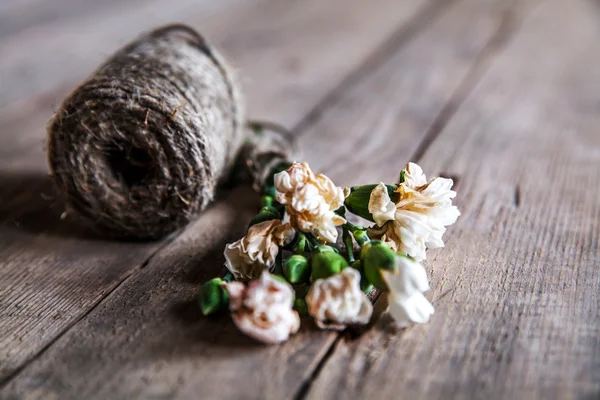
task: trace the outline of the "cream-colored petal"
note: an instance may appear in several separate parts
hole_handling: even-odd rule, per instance
[[[367,324],[372,314],[372,305],[366,296],[360,289],[360,273],[352,268],[346,268],[341,272],[326,279],[320,279],[314,282],[309,291],[306,298],[309,314],[315,318],[315,322],[320,328],[324,329],[343,330],[347,324]]]
[[[307,163],[295,163],[286,170],[276,175],[275,186],[278,193],[277,200],[286,207],[286,213],[289,217],[289,221],[293,228],[298,229],[304,232],[314,233],[325,242],[331,242],[337,240],[337,230],[331,228],[345,223],[345,219],[336,215],[334,211],[343,205],[344,197],[343,189],[336,187],[331,180],[322,174],[314,175]]]
[[[245,285],[240,282],[234,281],[228,283],[224,285],[224,287],[230,297],[229,308],[232,311],[236,311],[242,307],[244,299],[243,298],[245,289]]]
[[[272,238],[276,244],[280,246],[284,246],[290,243],[294,239],[295,235],[295,231],[289,223],[281,223],[278,225],[274,226],[271,232]]]
[[[460,213],[456,207],[452,205],[452,199],[457,195],[451,188],[453,183],[451,179],[441,178],[435,178],[427,183],[425,176],[419,166],[413,163],[409,163],[404,171],[406,180],[397,189],[400,197],[395,205],[396,209],[394,214],[393,229],[389,226],[390,222],[380,223],[386,220],[380,216],[384,209],[380,206],[385,199],[382,185],[378,185],[378,190],[373,197],[373,204],[369,207],[376,220],[377,225],[384,229],[371,228],[368,233],[371,238],[379,238],[396,250],[409,255],[419,261],[426,259],[426,248],[438,248],[444,246],[443,237],[447,226],[455,223]],[[380,195],[383,200],[374,200]],[[375,205],[380,204],[379,210]]]
[[[368,206],[368,210],[371,214],[377,226],[381,227],[386,222],[394,219],[395,215],[396,207],[395,203],[391,199],[387,191],[387,189],[384,183],[379,183],[371,192]]]
[[[245,334],[264,343],[279,343],[287,340],[291,334],[295,333],[299,330],[300,321],[298,313],[292,309],[293,297],[293,290],[289,284],[273,278],[266,270],[258,280],[251,281],[240,293],[239,287],[240,283],[236,286],[231,283],[227,285],[228,293],[232,289],[236,306],[232,308],[232,318],[236,326]]]
[[[288,224],[284,224],[279,220],[269,220],[254,225],[250,227],[246,236],[237,242],[227,245],[224,253],[226,261],[225,265],[237,280],[246,280],[258,278],[263,270],[268,269],[272,269],[279,251],[279,247],[288,243],[293,239],[295,230]]]
[[[383,242],[395,252],[401,251],[397,247],[401,245],[401,241],[399,236],[397,236],[394,227],[394,221],[389,221],[381,227],[376,226],[372,227],[367,230],[367,234],[371,240],[379,240]]]
[[[230,272],[234,275],[235,279],[240,280],[246,280],[256,278],[260,275],[260,273],[265,267],[260,265],[256,265],[248,256],[243,247],[242,239],[238,241],[227,245],[224,252],[225,260],[225,265]]]
[[[409,188],[415,189],[428,183],[425,175],[421,167],[415,163],[409,162],[406,166],[404,170],[404,180],[403,185]]]

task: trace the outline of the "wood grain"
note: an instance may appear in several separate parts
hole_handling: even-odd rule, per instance
[[[34,94],[52,89],[60,84],[82,81],[88,75],[115,50],[141,33],[162,24],[181,22],[197,24],[197,28],[203,32],[212,32],[214,24],[224,26],[239,15],[250,14],[262,0],[226,0],[217,2],[208,0],[173,0],[168,3],[158,0],[143,1],[135,0],[94,2],[87,0],[57,0],[50,2],[39,0],[31,0],[10,6],[0,14],[0,53],[4,59],[0,67],[0,105],[30,97]]]
[[[44,127],[52,112],[52,107],[69,88],[64,85],[54,91],[3,107],[0,111],[1,184],[0,213],[3,223],[0,227],[0,328],[0,381],[8,379],[37,354],[48,346],[99,303],[133,273],[143,267],[161,243],[138,244],[101,241],[66,221],[61,221],[61,204],[55,204],[46,171],[46,159],[43,153]],[[283,118],[298,121],[367,56],[398,26],[406,22],[423,2],[398,6],[395,1],[381,0],[371,18],[358,18],[369,14],[370,6],[365,5],[348,12],[339,12],[341,0],[330,2],[325,7],[321,1],[313,0],[282,7],[279,2],[265,9],[261,2],[252,13],[247,2],[243,9],[230,8],[227,14],[208,18],[213,26],[227,26],[232,23],[240,29],[234,35],[229,28],[214,33],[217,42],[221,42],[236,54],[241,54],[246,47],[253,57],[240,57],[239,65],[266,88],[252,98],[251,109],[270,108],[269,113],[276,116],[280,111]],[[282,30],[276,41],[264,42],[258,47],[247,46],[241,38],[254,32],[272,32]],[[281,64],[288,55],[292,55],[311,68],[302,68],[292,73]],[[320,40],[302,33],[306,26],[312,27],[317,14],[322,25]],[[290,90],[295,74],[301,74],[305,91],[302,96]],[[328,48],[337,48],[340,59],[323,57]],[[71,67],[83,72],[88,68],[87,61]],[[227,234],[226,230],[213,232],[221,241]],[[291,82],[280,86],[270,84],[287,80]],[[196,24],[202,26],[208,20],[198,19]],[[244,14],[248,19],[238,24]],[[127,26],[125,34],[135,28]],[[378,18],[385,14],[392,17]]]
[[[310,391],[307,398],[397,398],[469,398],[542,399],[597,398],[600,394],[600,323],[598,294],[600,289],[600,252],[598,239],[600,231],[600,145],[598,107],[600,88],[600,57],[593,49],[600,40],[597,4],[581,1],[570,2],[548,1],[535,8],[520,29],[509,34],[517,35],[422,157],[422,164],[427,171],[458,176],[458,203],[463,215],[449,231],[446,248],[433,252],[427,264],[433,286],[430,294],[437,309],[431,323],[396,332],[385,317],[360,340],[340,340]]]
[[[130,398],[141,397],[188,398],[199,394],[207,398],[288,398],[302,395],[304,387],[337,337],[335,333],[317,332],[309,321],[305,321],[303,330],[283,346],[261,346],[240,334],[226,317],[201,318],[193,301],[198,284],[221,271],[223,245],[240,235],[255,206],[247,189],[238,188],[155,256],[146,266],[129,279],[9,383],[2,392],[6,397],[49,398]],[[335,91],[326,102],[328,107],[302,124],[298,132],[301,146],[306,150],[306,157],[316,169],[331,174],[340,184],[392,178],[429,131],[480,55],[489,45],[502,22],[495,7],[469,0],[430,9],[418,17],[416,26],[401,27],[382,50],[387,56],[380,55],[376,62],[367,62],[347,85]],[[385,150],[386,169],[378,163],[353,163],[343,157],[360,148],[357,157],[366,160],[375,158]]]

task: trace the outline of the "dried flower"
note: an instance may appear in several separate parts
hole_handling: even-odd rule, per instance
[[[258,278],[263,270],[267,269],[271,270],[274,266],[276,257],[279,251],[279,247],[287,244],[293,240],[294,234],[294,230],[290,224],[282,224],[281,220],[269,220],[257,224],[250,227],[246,236],[238,241],[227,245],[224,253],[226,260],[226,266],[236,279],[246,280]]]
[[[314,232],[319,241],[334,243],[337,239],[337,231],[336,226],[340,226],[346,222],[344,218],[334,212],[344,204],[344,189],[335,186],[329,178],[322,174],[314,175],[307,163],[295,163],[286,170],[276,174],[274,178],[274,182],[277,193],[277,201],[286,206],[286,209],[293,227],[305,232]]]
[[[317,325],[323,329],[343,330],[347,324],[366,324],[370,319],[372,312],[372,306],[369,300],[360,288],[360,273],[352,268],[346,268],[339,273],[328,278],[316,280],[313,284],[306,297],[309,314],[313,316]]]
[[[397,326],[402,328],[408,326],[411,322],[420,323],[425,323],[434,312],[434,308],[422,293],[429,290],[429,285],[427,275],[423,265],[404,256],[396,256],[396,272],[382,270],[381,274],[389,290],[388,298],[390,304],[389,311]]]
[[[294,293],[292,287],[287,283],[277,279],[264,270],[259,279],[249,282],[247,286],[240,282],[227,283],[225,287],[230,297],[230,307],[233,321],[240,331],[257,340],[266,343],[280,343],[288,340],[290,335],[298,331],[300,324],[299,314],[292,307],[294,299]]]
[[[402,173],[404,180],[395,191],[400,195],[398,201],[394,203],[391,199],[385,185],[381,183],[375,187],[371,193],[369,204],[369,211],[372,215],[377,227],[371,228],[368,233],[371,238],[378,239],[384,242],[394,250],[407,254],[419,261],[426,258],[426,248],[438,248],[444,246],[442,238],[447,226],[453,224],[460,214],[456,206],[452,206],[452,200],[457,194],[451,190],[454,181],[444,178],[435,178],[427,182],[422,170],[417,164],[409,163]]]

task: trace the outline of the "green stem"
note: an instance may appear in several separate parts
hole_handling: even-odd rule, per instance
[[[355,260],[353,252],[353,243],[352,236],[348,228],[344,226],[343,229],[343,240],[347,255],[348,261],[351,265]]]
[[[350,222],[346,222],[343,226],[343,228],[349,230],[352,235],[358,244],[361,246],[370,241],[370,240],[366,234],[366,228],[365,228],[351,224]]]
[[[347,229],[353,233],[358,230],[364,230],[365,228],[353,224],[349,222],[347,222],[343,224],[342,227]]]
[[[321,245],[320,244],[318,240],[316,239],[312,233],[306,233],[305,235],[306,237],[309,241],[313,248],[314,249]]]
[[[283,275],[283,252],[281,247],[276,257],[274,269],[273,273],[276,274],[284,276]]]

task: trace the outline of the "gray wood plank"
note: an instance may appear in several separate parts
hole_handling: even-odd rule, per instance
[[[105,242],[95,239],[60,218],[60,204],[53,205],[43,149],[45,123],[52,113],[52,107],[71,87],[64,85],[54,91],[25,101],[18,101],[0,109],[0,177],[3,190],[0,195],[0,285],[0,379],[6,380],[96,306],[128,277],[142,267],[160,244],[144,244]],[[360,4],[351,11],[339,12],[343,0],[325,3],[312,0],[285,6],[276,1],[270,6],[260,5],[253,11],[248,4],[241,11],[235,8],[218,18],[209,16],[211,26],[224,28],[213,31],[213,38],[236,55],[232,60],[244,70],[255,86],[265,88],[253,94],[250,110],[267,110],[270,116],[281,116],[283,120],[298,121],[383,41],[399,25],[403,25],[425,3],[421,2],[399,5],[393,0],[379,0],[375,8],[370,4]],[[312,34],[302,34],[308,27],[313,28],[317,21],[321,24],[319,40]],[[289,57],[300,60],[300,68],[291,73],[286,63]],[[280,33],[275,40],[263,40],[260,32]],[[224,228],[213,233],[221,239],[228,233]],[[296,74],[301,76],[302,90],[292,90],[299,82]],[[258,41],[248,44],[253,32],[257,32]],[[76,68],[83,72],[88,65],[81,62]],[[337,57],[327,55],[331,48],[336,48]],[[228,23],[236,20],[234,34]],[[201,26],[207,21],[202,18],[195,23]],[[102,43],[100,35],[94,41]],[[253,57],[243,56],[249,51]]]
[[[217,2],[208,0],[196,0],[192,2],[186,2],[186,0],[173,0],[167,5],[164,1],[156,0],[105,0],[101,1],[91,0],[54,0],[50,2],[45,0],[3,0],[0,4],[0,41],[7,37],[20,34],[27,30],[38,31],[43,31],[47,29],[56,29],[51,26],[64,26],[75,20],[86,20],[92,19],[98,21],[113,18],[116,13],[129,12],[137,7],[141,14],[150,15],[168,13],[173,16],[179,14],[173,13],[173,9],[178,10],[183,6],[193,10],[196,15],[202,13],[206,15],[217,12],[225,12],[232,7],[239,7],[243,0],[222,0]],[[117,26],[111,26],[112,29],[123,29]]]
[[[207,398],[289,398],[299,394],[338,335],[334,333],[316,331],[309,321],[305,321],[303,330],[286,344],[279,346],[262,346],[241,335],[226,317],[201,318],[193,301],[198,284],[222,271],[222,250],[226,242],[240,235],[254,209],[256,200],[246,188],[238,188],[154,257],[146,267],[129,279],[100,305],[8,383],[2,394],[8,397],[46,398],[56,396],[63,398],[121,398],[144,397],[187,398],[200,395]],[[392,179],[426,135],[471,70],[474,62],[493,40],[501,21],[495,7],[470,1],[434,7],[418,17],[416,28],[412,25],[398,31],[385,49],[389,54],[363,67],[365,73],[334,93],[327,101],[327,107],[304,123],[299,138],[307,159],[316,169],[329,174],[342,185],[377,179]],[[353,152],[366,162],[352,162],[348,157]]]
[[[385,317],[360,340],[340,340],[309,393],[308,398],[395,398],[400,394],[407,398],[588,399],[600,397],[600,316],[599,312],[600,266],[600,144],[598,106],[600,87],[600,57],[594,49],[600,41],[597,4],[583,1],[568,2],[548,1],[535,8],[509,45],[424,155],[422,164],[426,171],[449,173],[459,178],[457,202],[463,214],[450,230],[446,248],[435,252],[427,266],[433,287],[430,295],[437,310],[430,323],[397,332]]]
[[[274,8],[264,0],[245,1],[241,0],[226,0],[217,2],[206,0],[174,0],[167,2],[156,0],[147,1],[131,0],[119,2],[81,2],[70,0],[45,1],[33,0],[18,7],[12,7],[2,13],[0,20],[1,29],[15,30],[20,24],[37,24],[27,29],[0,38],[0,53],[3,61],[0,65],[0,106],[50,90],[61,84],[68,83],[72,84],[85,78],[112,52],[142,32],[167,23],[182,22],[191,24],[206,34],[214,33],[223,40],[231,31],[230,24],[242,19],[250,24],[262,10]],[[61,17],[45,21],[43,15],[49,11],[62,13]],[[19,16],[22,11],[25,21],[20,21]],[[264,3],[264,7],[256,8],[259,3]],[[9,23],[2,24],[2,17]]]

